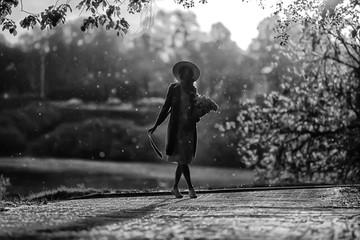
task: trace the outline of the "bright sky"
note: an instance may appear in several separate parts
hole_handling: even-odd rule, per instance
[[[173,0],[155,0],[155,11],[160,9],[169,10],[174,10],[193,11],[196,15],[202,31],[208,32],[210,29],[212,24],[219,22],[223,23],[225,27],[229,29],[233,40],[237,42],[238,46],[244,50],[246,50],[252,39],[258,35],[257,26],[261,20],[270,15],[271,11],[270,9],[264,10],[257,5],[255,0],[250,1],[250,3],[244,3],[240,0],[208,0],[208,3],[202,5],[195,0],[195,7],[190,9],[184,9],[181,5],[175,4]],[[28,0],[24,0],[24,10],[29,12],[36,13],[44,9],[51,4],[55,4],[56,0],[32,0],[30,5]],[[20,8],[14,10],[12,18],[18,22],[26,16],[26,14],[20,11],[19,11]],[[10,42],[16,41],[17,37],[14,37],[6,32],[2,32]],[[71,14],[69,18],[80,16],[78,11],[73,11],[77,14]],[[20,35],[23,31],[19,25],[18,30]],[[80,1],[72,0],[71,3],[76,3]],[[135,26],[133,32],[139,29]]]
[[[196,14],[198,23],[203,31],[209,32],[212,24],[219,22],[223,23],[223,25],[230,30],[232,40],[237,41],[238,46],[244,50],[246,50],[252,39],[258,36],[257,26],[259,22],[272,13],[271,9],[262,10],[260,6],[258,6],[255,0],[252,0],[248,3],[244,3],[240,0],[208,0],[208,3],[202,4],[195,0],[196,6],[188,10],[186,10],[180,5],[175,4],[172,0],[158,0],[156,3],[156,8],[171,9],[169,10],[180,9],[185,11],[192,11]]]

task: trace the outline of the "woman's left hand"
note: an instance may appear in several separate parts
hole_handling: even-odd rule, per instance
[[[154,126],[150,128],[149,127],[148,132],[150,134],[154,134],[152,133],[156,130],[157,126]]]

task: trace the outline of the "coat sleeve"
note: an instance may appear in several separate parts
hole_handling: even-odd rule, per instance
[[[171,85],[168,89],[167,95],[164,103],[157,118],[155,125],[158,126],[162,124],[164,122],[168,115],[171,111],[171,102],[173,93],[172,88],[172,86]]]

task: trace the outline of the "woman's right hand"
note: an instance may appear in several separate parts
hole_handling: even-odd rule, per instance
[[[158,127],[154,126],[148,129],[148,133],[153,134],[153,133],[156,129]]]

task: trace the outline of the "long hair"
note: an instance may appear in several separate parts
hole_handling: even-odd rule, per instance
[[[197,89],[193,84],[188,88],[184,90],[190,95],[190,113],[192,113],[194,106],[194,105],[196,101],[197,93]],[[193,76],[194,74],[194,70],[186,66],[184,66],[179,69],[179,74],[181,78],[186,68],[190,70]]]

